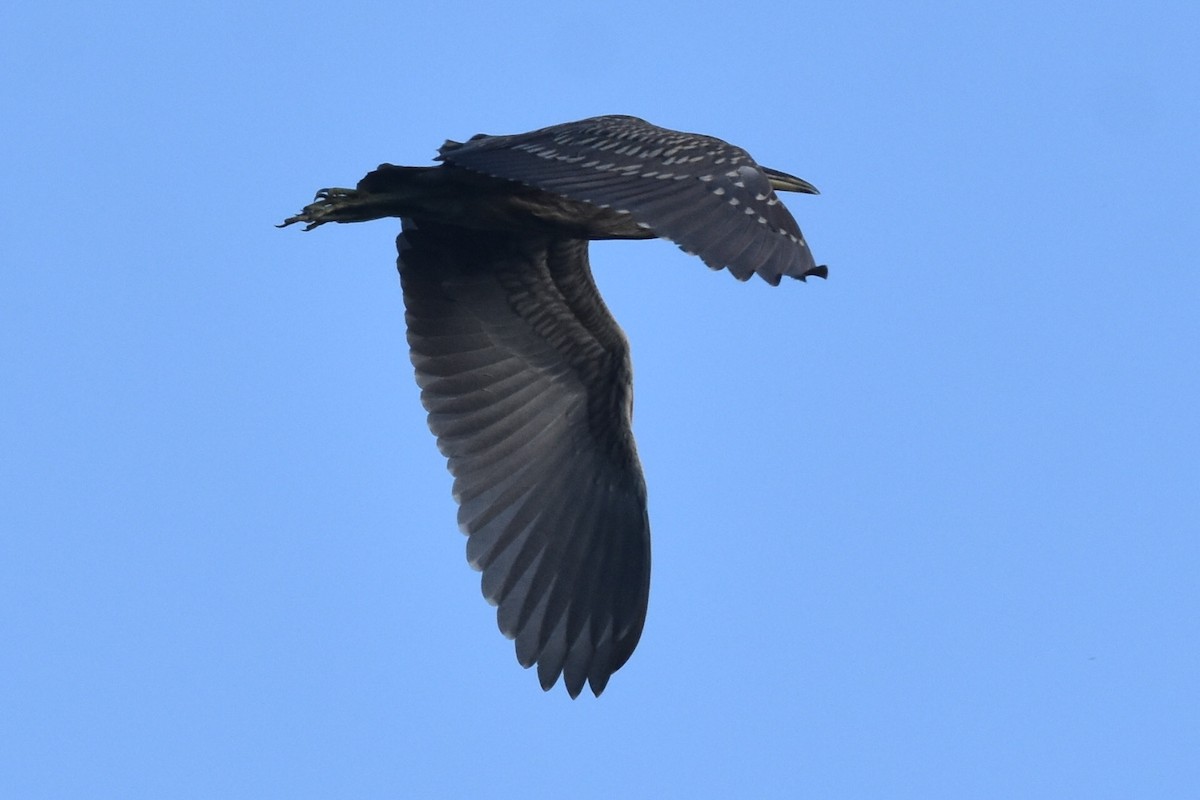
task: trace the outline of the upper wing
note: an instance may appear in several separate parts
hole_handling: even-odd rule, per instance
[[[398,243],[411,355],[431,427],[453,475],[461,529],[468,534],[468,560],[482,572],[483,594],[498,607],[499,628],[516,642],[517,659],[526,668],[536,662],[542,687],[549,690],[561,672],[570,695],[577,696],[586,680],[597,696],[634,650],[643,628],[648,596],[650,554],[645,488],[631,434],[631,372],[626,341],[600,300],[588,269],[585,241],[562,241],[478,232],[406,218]]]
[[[659,128],[635,117],[605,116],[511,136],[477,136],[465,143],[446,142],[439,157],[448,163],[503,179],[517,181],[576,200],[628,213],[659,235],[672,240],[716,270],[726,266],[741,281],[756,273],[775,286],[784,275],[802,279],[809,275],[825,276],[825,267],[817,267],[797,223],[777,197],[766,174],[745,151],[716,138]]]

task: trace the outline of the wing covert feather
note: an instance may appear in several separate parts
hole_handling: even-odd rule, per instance
[[[516,181],[571,199],[627,213],[661,237],[668,238],[715,270],[726,267],[741,281],[756,273],[775,286],[784,275],[800,279],[813,275],[825,276],[825,268],[817,266],[796,220],[778,198],[766,173],[745,150],[713,137],[667,130],[633,117],[607,116],[553,126],[528,133],[508,136],[478,136],[465,143],[448,142],[440,151],[440,158],[450,164],[501,179]]]

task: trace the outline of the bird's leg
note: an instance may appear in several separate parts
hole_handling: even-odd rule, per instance
[[[355,189],[339,188],[326,188],[317,192],[315,200],[294,216],[288,218],[278,227],[283,227],[300,222],[306,223],[306,231],[328,222],[349,223],[426,213],[429,204],[447,191],[443,167],[407,167],[383,164],[359,181]]]
[[[318,191],[314,201],[302,209],[299,213],[284,220],[278,227],[284,227],[297,223],[306,223],[305,230],[310,230],[328,222],[358,222],[372,220],[391,215],[379,209],[378,197],[368,192],[343,188],[326,188]]]

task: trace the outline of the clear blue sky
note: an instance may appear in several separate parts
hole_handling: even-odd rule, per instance
[[[605,797],[1026,798],[1192,798],[1200,796],[1200,284],[1200,63],[1196,4],[958,3],[612,3],[145,4],[18,3],[0,26],[0,270],[0,796],[8,798]],[[426,427],[405,349],[392,220],[304,233],[272,227],[325,186],[350,184],[381,161],[427,164],[443,139],[519,131],[607,112],[724,137],[824,191],[787,199],[831,279],[771,287],[716,274],[667,243],[606,243],[592,249],[600,288],[633,342],[637,437],[649,487],[655,561],[649,620],[639,649],[600,699],[541,692],[500,634],[465,558],[443,462]]]

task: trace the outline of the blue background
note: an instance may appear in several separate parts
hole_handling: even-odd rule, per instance
[[[1200,216],[1200,13],[1194,3],[611,3],[268,3],[264,4],[24,3],[9,10],[0,31],[0,270],[0,796],[13,798],[534,797],[1190,798],[1200,796],[1200,283],[1195,262]],[[597,281],[631,341],[637,380],[636,433],[650,491],[655,566],[649,619],[640,648],[599,700],[542,692],[516,661],[464,560],[445,466],[426,428],[405,348],[391,221],[302,232],[272,227],[325,186],[350,184],[379,162],[427,164],[444,138],[521,131],[604,112],[728,138],[766,164],[812,180],[824,194],[786,198],[831,279],[771,287],[714,274],[667,242],[600,243],[592,249]]]

